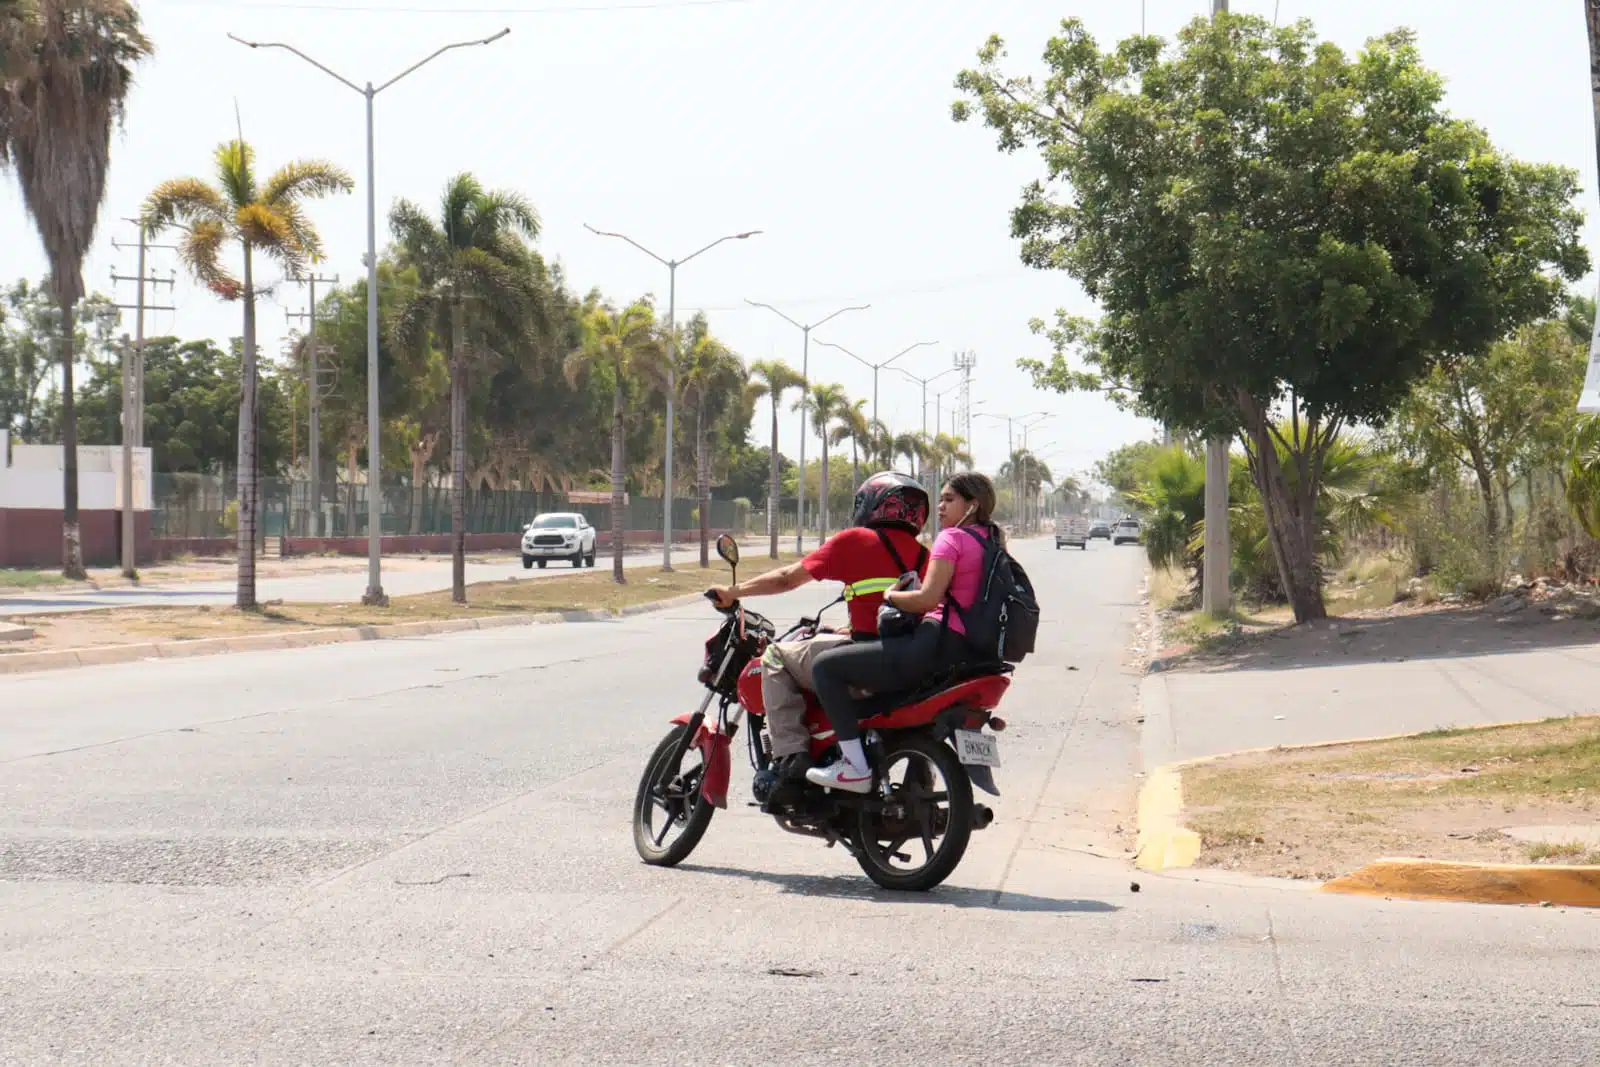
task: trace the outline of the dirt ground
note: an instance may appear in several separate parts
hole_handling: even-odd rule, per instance
[[[726,569],[686,566],[665,574],[647,569],[631,570],[627,584],[615,585],[609,571],[600,570],[560,577],[472,584],[467,587],[468,604],[452,604],[448,591],[393,598],[388,608],[371,608],[359,604],[269,602],[253,613],[229,607],[119,608],[9,618],[36,630],[33,639],[0,643],[0,656],[24,652],[139,643],[157,640],[186,640],[291,630],[514,614],[587,610],[618,611],[625,607],[701,592],[710,584],[726,580]],[[795,558],[785,554],[778,565]]]
[[[1385,855],[1478,862],[1600,863],[1600,796],[1600,716],[1474,730],[1442,731],[1389,741],[1246,754],[1196,765],[1183,771],[1185,823],[1202,836],[1203,850],[1197,865],[1271,875],[1328,880]],[[1508,828],[1543,826],[1596,828],[1572,835],[1585,841],[1523,841],[1506,834]]]
[[[1164,669],[1203,672],[1312,666],[1343,662],[1388,662],[1600,643],[1600,590],[1566,590],[1549,595],[1510,595],[1486,604],[1406,603],[1349,610],[1318,623],[1294,627],[1283,611],[1264,616],[1246,613],[1229,620],[1206,620],[1191,613],[1161,612]],[[1331,601],[1330,606],[1336,613],[1341,605]]]

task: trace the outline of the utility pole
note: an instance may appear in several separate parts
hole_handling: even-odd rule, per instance
[[[952,432],[957,424],[962,427],[962,436],[969,447],[972,439],[971,434],[972,405],[971,400],[971,373],[977,362],[976,353],[970,350],[954,354],[953,366],[963,372],[958,411]]]
[[[309,536],[321,537],[320,432],[320,418],[321,384],[318,365],[319,353],[317,338],[317,310],[316,287],[318,283],[338,284],[338,276],[327,277],[313,274],[295,280],[306,282],[309,292],[308,312],[286,312],[286,319],[304,319],[307,323],[308,436],[309,498],[311,521]]]
[[[166,279],[158,278],[153,271],[146,275],[147,250],[152,247],[175,251],[177,246],[148,244],[146,228],[135,219],[126,219],[137,225],[139,234],[136,276],[121,276],[113,269],[111,275],[113,283],[136,281],[136,300],[134,305],[117,304],[117,308],[136,311],[135,337],[131,351],[124,336],[122,367],[123,379],[122,412],[122,543],[121,560],[123,577],[132,579],[137,577],[136,554],[135,504],[132,451],[134,447],[143,447],[144,423],[144,314],[146,310],[176,311],[175,306],[167,305],[146,306],[145,285],[168,286],[169,292],[175,285],[175,271]],[[120,250],[123,246],[113,240],[113,246]]]
[[[1231,604],[1230,574],[1231,570],[1231,550],[1228,523],[1229,436],[1214,435],[1207,440],[1205,464],[1205,524],[1202,584],[1202,609],[1211,615],[1222,615],[1229,611]],[[1212,0],[1212,17],[1229,12],[1228,0]]]

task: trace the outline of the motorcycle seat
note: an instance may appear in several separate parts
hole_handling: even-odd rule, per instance
[[[920,685],[912,689],[877,695],[868,699],[862,713],[863,718],[884,714],[895,709],[924,701],[949,688],[980,677],[1011,674],[1014,669],[1013,665],[999,661],[977,661],[963,663],[936,672]]]

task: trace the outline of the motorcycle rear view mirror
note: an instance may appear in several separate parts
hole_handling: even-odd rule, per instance
[[[716,539],[716,548],[719,556],[733,568],[737,568],[740,558],[739,547],[735,539],[729,534],[724,533]]]

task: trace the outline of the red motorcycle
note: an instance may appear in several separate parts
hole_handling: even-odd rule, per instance
[[[994,820],[991,808],[974,802],[973,785],[998,797],[991,768],[999,766],[997,738],[982,730],[1004,731],[1005,722],[991,714],[1010,684],[1010,664],[967,664],[939,675],[913,692],[877,695],[873,714],[862,720],[864,746],[874,771],[873,788],[866,795],[825,789],[806,782],[779,782],[765,728],[760,659],[771,641],[805,639],[818,632],[823,609],[780,636],[770,620],[735,603],[707,644],[698,678],[708,691],[697,710],[679,715],[650,758],[636,793],[633,824],[636,849],[646,864],[671,867],[688,857],[702,839],[717,808],[726,808],[731,772],[731,746],[743,716],[749,714],[747,745],[754,773],[753,801],[784,830],[844,845],[874,882],[887,889],[926,890],[943,882],[959,864],[974,830],[986,828]],[[814,695],[807,693],[806,725],[811,737],[811,757],[820,766],[839,756],[832,729]],[[738,546],[725,534],[716,547],[737,573]]]

